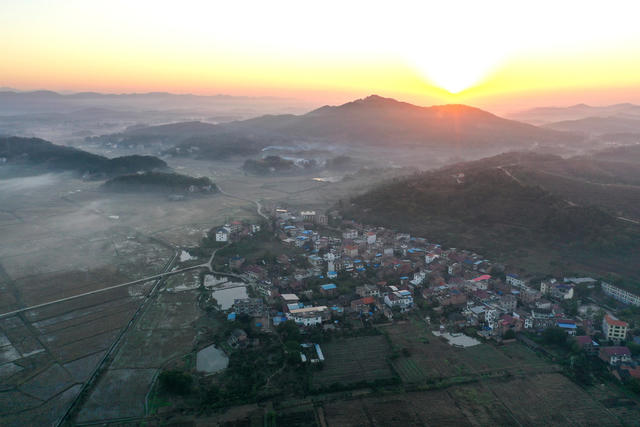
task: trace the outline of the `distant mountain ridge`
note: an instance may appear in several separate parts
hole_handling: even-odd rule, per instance
[[[606,117],[619,116],[621,117],[640,118],[640,105],[628,103],[622,103],[613,105],[599,106],[592,106],[585,104],[579,104],[567,107],[538,107],[508,114],[506,117],[536,125],[542,125],[566,121],[587,119],[593,117]]]
[[[422,107],[388,98],[373,95],[337,106],[324,106],[302,115],[266,115],[250,119],[213,125],[198,122],[173,124],[137,129],[119,134],[102,136],[103,140],[133,144],[151,140],[176,143],[177,149],[172,152],[177,154],[210,152],[212,158],[222,153],[216,147],[233,145],[241,152],[255,154],[268,145],[280,144],[284,145],[305,142],[360,146],[446,148],[490,148],[523,149],[537,143],[576,142],[581,140],[580,136],[505,119],[477,108],[464,105],[447,105]]]
[[[289,105],[297,111],[302,111],[299,104],[307,104],[290,98],[235,96],[221,94],[215,95],[176,94],[165,92],[111,94],[94,92],[85,92],[64,94],[48,90],[26,91],[2,90],[0,94],[0,114],[12,115],[38,113],[66,113],[85,108],[98,107],[119,110],[144,112],[163,111],[186,111],[200,112],[215,111],[217,115],[223,107],[235,107],[248,111],[252,110],[265,112],[270,111],[283,111],[283,105]],[[251,117],[240,113],[237,117]]]
[[[325,106],[300,116],[266,116],[239,122],[226,123],[219,126],[229,132],[244,132],[248,134],[258,132],[265,132],[272,135],[277,134],[289,139],[309,139],[366,144],[383,144],[436,146],[460,142],[470,146],[483,146],[534,143],[577,139],[574,135],[567,134],[501,118],[483,110],[463,105],[449,105],[422,107],[388,98],[373,95],[368,97],[337,106]]]
[[[543,125],[546,128],[568,132],[579,132],[591,135],[599,135],[625,133],[636,133],[640,135],[640,115],[636,117],[623,116],[589,117],[580,119],[555,122]]]

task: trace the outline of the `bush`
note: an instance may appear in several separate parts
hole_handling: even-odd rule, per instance
[[[193,379],[191,375],[177,370],[173,370],[169,371],[163,371],[159,376],[159,382],[162,389],[170,393],[182,395],[188,394],[191,390]]]

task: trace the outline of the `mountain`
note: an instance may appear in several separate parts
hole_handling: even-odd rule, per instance
[[[569,120],[550,123],[543,126],[546,128],[565,132],[582,133],[590,135],[619,134],[640,134],[640,115],[636,117],[620,116],[596,117],[590,117],[574,120]]]
[[[113,176],[125,173],[134,173],[140,171],[149,171],[168,168],[167,164],[158,157],[133,155],[110,159],[106,157],[90,153],[71,147],[57,145],[39,138],[0,137],[0,157],[6,165],[15,165],[26,166],[38,169],[61,171],[70,171],[95,177]]]
[[[449,105],[422,107],[388,98],[374,95],[338,106],[325,106],[302,115],[267,115],[245,120],[212,125],[200,122],[188,122],[128,130],[119,134],[101,136],[99,140],[112,144],[136,145],[155,142],[176,144],[176,149],[170,150],[172,154],[194,154],[207,158],[221,158],[232,154],[251,155],[270,145],[293,145],[301,143],[317,143],[359,147],[409,147],[459,149],[511,149],[528,147],[536,143],[549,144],[581,141],[581,137],[574,134],[536,127],[531,125],[501,118],[483,110],[463,105]]]
[[[473,162],[462,163],[390,182],[342,204],[342,216],[354,218],[363,222],[399,228],[451,246],[473,249],[497,260],[516,263],[541,273],[556,272],[585,271],[603,275],[611,271],[640,279],[640,227],[632,222],[619,218],[609,209],[590,203],[578,203],[566,197],[560,187],[550,190],[545,186],[538,185],[533,175],[527,174],[541,165],[563,162],[562,158],[528,153],[509,153]]]
[[[160,92],[149,93],[105,94],[93,92],[86,92],[70,94],[61,94],[53,91],[43,90],[29,92],[5,90],[0,92],[0,114],[8,114],[12,115],[38,113],[67,113],[84,108],[108,108],[118,110],[144,112],[172,111],[182,113],[186,111],[215,114],[233,111],[235,117],[250,117],[269,112],[294,111],[302,111],[307,108],[305,103],[296,100],[270,97],[249,97],[222,95],[204,96],[188,94],[176,94]]]
[[[382,145],[393,146],[412,145],[440,147],[457,144],[468,147],[511,146],[523,146],[537,142],[575,141],[577,136],[504,119],[482,110],[464,105],[450,105],[423,107],[373,95],[338,106],[325,106],[303,115],[268,116],[237,122],[221,124],[220,128],[230,133],[242,133],[247,136],[260,134],[281,137],[283,141],[300,140],[320,141],[366,145]]]
[[[518,112],[507,115],[508,118],[536,125],[540,125],[563,121],[568,121],[584,119],[592,117],[608,117],[615,116],[636,118],[640,118],[640,106],[628,103],[619,104],[604,106],[592,106],[584,104],[579,104],[567,107],[539,107]]]
[[[146,172],[135,174],[123,175],[115,177],[107,181],[103,184],[103,188],[108,191],[119,192],[134,192],[175,194],[194,193],[214,193],[218,191],[217,187],[209,178],[205,177],[197,178],[185,175],[173,173],[155,172]]]

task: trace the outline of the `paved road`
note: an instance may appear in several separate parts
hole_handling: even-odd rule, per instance
[[[165,272],[128,282],[76,295],[44,303],[18,309],[13,311],[0,314],[0,319],[2,318],[9,317],[22,312],[40,308],[59,303],[68,301],[82,297],[104,292],[110,290],[133,285],[155,280],[177,274],[187,271],[202,268],[210,268],[208,263],[176,270]]]
[[[257,214],[263,218],[268,221],[270,219],[267,215],[262,212],[262,205],[260,201],[256,200],[249,199],[234,195],[227,192],[222,189],[218,183],[217,185],[220,192],[220,193],[229,197],[253,203],[256,205]]]
[[[638,186],[634,186],[621,184],[615,184],[597,183],[585,180],[570,177],[549,172],[543,171],[538,171],[540,172],[576,181],[594,185],[608,186],[627,187],[631,187],[638,188]],[[516,164],[506,165],[497,166],[496,168],[502,171],[508,176],[520,184],[523,185],[521,181],[510,172],[503,166],[511,166]],[[624,222],[632,223],[636,225],[640,225],[640,221],[634,219],[618,216],[613,217]],[[566,199],[565,200],[566,203],[573,207],[578,207],[580,205],[570,200]]]
[[[159,279],[187,271],[203,268],[207,269],[212,273],[216,273],[213,269],[213,263],[216,253],[224,247],[215,249],[207,262],[202,264],[172,271],[166,271],[161,273],[136,280],[111,286],[104,288],[44,303],[22,308],[8,312],[0,314],[0,319],[12,316],[23,312],[48,306],[103,292],[122,287],[130,286],[150,281]],[[229,197],[250,202],[255,204],[258,215],[268,220],[268,216],[262,212],[262,204],[257,200],[252,200],[233,195],[224,191],[219,187],[221,193]]]
[[[67,409],[57,426],[68,425],[74,425],[74,418],[83,405],[101,376],[109,367],[119,349],[120,344],[129,331],[141,317],[150,302],[157,294],[165,276],[160,274],[153,286],[144,298],[125,327],[120,332],[103,357],[100,362],[93,370],[90,377],[82,386],[81,390]],[[180,252],[178,250],[163,269],[163,273],[167,274],[178,258]]]

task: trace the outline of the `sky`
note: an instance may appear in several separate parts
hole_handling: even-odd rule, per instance
[[[0,85],[24,90],[95,91],[114,93],[160,91],[182,93],[296,97],[323,104],[344,102],[374,93],[424,105],[462,102],[501,113],[541,105],[603,104],[640,101],[640,1],[539,0],[535,1],[358,1],[220,1],[206,0],[156,1],[142,0],[5,0],[0,5]]]

